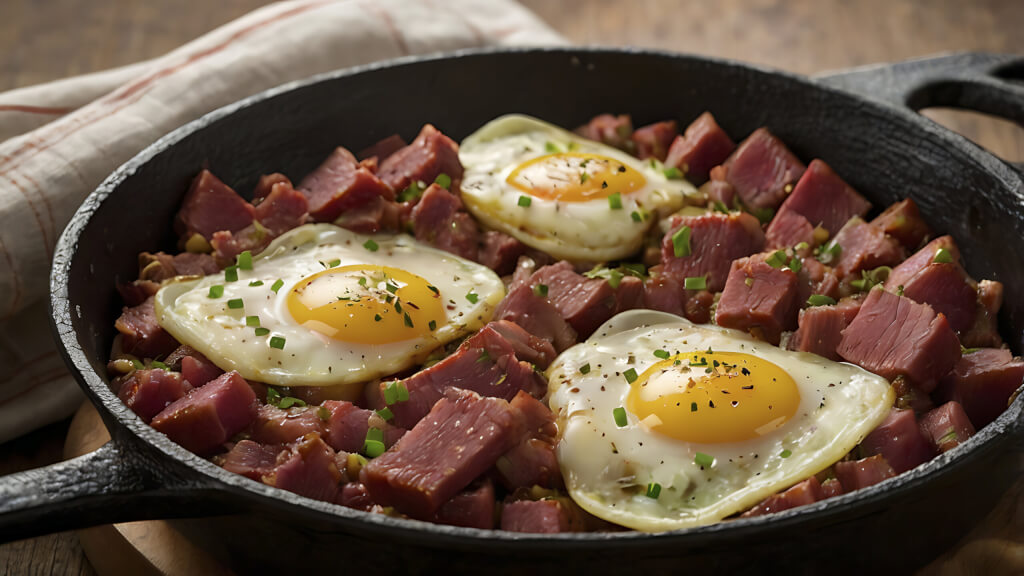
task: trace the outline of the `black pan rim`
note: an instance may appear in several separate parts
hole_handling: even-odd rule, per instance
[[[915,490],[981,458],[989,450],[1001,450],[1011,437],[1014,427],[1024,420],[1024,397],[1017,397],[1004,413],[964,444],[917,468],[865,489],[776,514],[658,533],[632,532],[601,532],[537,535],[456,527],[362,512],[329,503],[313,500],[233,474],[184,449],[143,422],[120,401],[100,375],[93,370],[70,325],[71,312],[66,283],[79,240],[92,215],[126,178],[147,162],[198,130],[251,105],[310,85],[384,69],[452,59],[510,55],[551,54],[574,58],[606,54],[621,54],[645,58],[682,58],[712,65],[733,67],[781,77],[810,89],[823,90],[884,111],[920,129],[943,144],[964,151],[976,164],[1006,183],[1024,206],[1024,188],[1019,177],[1008,165],[965,138],[907,109],[826,86],[808,77],[732,60],[651,49],[592,47],[547,47],[485,48],[412,56],[324,73],[282,85],[219,108],[168,133],[115,170],[84,200],[57,242],[51,273],[51,326],[59,341],[61,354],[81,387],[94,403],[100,403],[130,433],[166,457],[183,464],[213,483],[212,490],[238,490],[267,510],[298,507],[334,523],[395,536],[397,532],[421,540],[428,535],[436,545],[493,549],[526,546],[533,550],[602,547],[612,544],[626,548],[669,540],[682,544],[721,538],[738,538],[793,524],[828,524],[848,515],[866,515],[896,498],[912,498]]]

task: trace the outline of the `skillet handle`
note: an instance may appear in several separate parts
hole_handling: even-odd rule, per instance
[[[0,543],[61,531],[109,523],[159,518],[199,516],[223,513],[225,507],[198,487],[178,478],[173,472],[159,475],[161,468],[154,466],[139,452],[124,448],[114,440],[88,454],[48,466],[0,477]]]
[[[1014,121],[1024,127],[1024,56],[984,53],[950,53],[889,64],[870,65],[816,76],[816,80],[825,85],[856,93],[861,96],[917,111],[929,107],[952,107],[990,114]],[[1024,173],[1024,164],[1008,163],[1019,172]]]

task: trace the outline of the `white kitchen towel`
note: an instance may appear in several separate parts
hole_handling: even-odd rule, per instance
[[[221,27],[157,59],[108,71],[0,93],[0,320],[0,360],[7,369],[0,377],[0,443],[72,413],[83,397],[64,368],[47,329],[48,272],[57,238],[80,203],[110,172],[164,134],[212,110],[273,86],[332,70],[401,56],[497,45],[559,45],[565,41],[529,11],[512,0],[303,0],[268,5]]]

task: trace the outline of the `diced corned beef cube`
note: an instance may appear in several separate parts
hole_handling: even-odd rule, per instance
[[[807,167],[777,138],[765,128],[759,128],[744,140],[723,164],[725,171],[724,179],[734,186],[738,195],[747,207],[753,210],[777,209],[783,201],[795,182],[799,180]]]
[[[417,239],[438,248],[471,260],[478,258],[478,230],[476,222],[471,216],[462,210],[463,206],[461,200],[454,194],[436,184],[432,184],[424,192],[422,196],[411,212],[411,221]]]
[[[882,230],[867,223],[858,217],[853,217],[845,224],[834,237],[833,241],[841,247],[838,261],[834,263],[835,273],[843,279],[854,275],[858,278],[862,270],[870,270],[882,266],[894,266],[904,258],[902,246],[892,238],[886,236]]]
[[[950,371],[960,358],[960,344],[944,316],[936,314],[931,307],[877,288],[871,290],[853,321],[845,329],[837,351],[842,358],[890,380],[903,375],[916,387],[925,392],[931,392],[939,379]]]
[[[194,387],[199,387],[220,376],[224,371],[219,368],[200,353],[194,351],[194,353],[181,359],[181,373],[184,380]]]
[[[552,303],[545,298],[535,293],[533,287],[525,283],[512,288],[496,309],[494,317],[497,320],[509,320],[534,335],[549,341],[558,353],[577,343],[577,332],[569,325]]]
[[[117,289],[127,307],[131,308],[140,305],[159,291],[161,284],[148,280],[137,280],[129,283],[117,283]]]
[[[816,477],[812,476],[805,480],[780,493],[770,496],[754,507],[748,510],[740,516],[744,518],[765,515],[813,503],[824,498],[822,486]]]
[[[392,448],[363,467],[360,478],[376,502],[386,505],[392,505],[400,511],[416,518],[426,519],[432,517],[440,507],[496,462],[498,458],[518,441],[522,433],[519,420],[507,401],[496,398],[482,397],[472,391],[451,389],[444,398],[437,402],[429,413]]]
[[[687,295],[684,307],[685,317],[692,322],[700,324],[711,322],[711,308],[714,303],[714,295],[710,292],[706,290],[694,291],[687,291]]]
[[[1019,358],[1014,358],[1008,349],[984,348],[963,355],[950,373],[943,378],[935,394],[936,399],[943,402],[950,401],[959,402],[975,427],[980,429],[998,417],[1006,408],[1011,397],[1024,381],[1024,362]]]
[[[493,270],[500,276],[510,274],[514,271],[517,261],[525,252],[527,248],[522,242],[508,235],[498,231],[491,230],[483,233],[478,257],[474,259]]]
[[[825,499],[841,495],[844,493],[843,487],[839,480],[835,478],[830,478],[821,483],[822,499]]]
[[[528,284],[532,290],[541,285],[547,286],[547,298],[581,338],[586,338],[598,327],[613,315],[616,305],[615,293],[607,280],[595,278],[589,279],[575,272],[572,265],[566,261],[560,262],[540,268],[529,279]]]
[[[796,300],[798,279],[796,274],[788,268],[775,268],[764,261],[767,255],[761,254],[734,261],[716,310],[716,323],[722,326],[750,332],[757,337],[778,346],[782,331],[796,327],[799,304]]]
[[[975,434],[976,430],[960,403],[954,401],[950,401],[926,413],[919,421],[919,426],[924,436],[930,441],[933,448],[938,452],[945,452],[961,444]]]
[[[292,407],[285,410],[272,405],[264,404],[259,406],[256,417],[252,425],[250,438],[254,441],[263,444],[288,444],[314,432],[323,435],[325,427],[324,422],[317,414],[318,407],[314,406]]]
[[[271,191],[255,209],[255,218],[268,232],[271,237],[276,237],[304,223],[307,219],[308,202],[306,196],[292,187],[291,183],[286,181],[274,184]]]
[[[215,450],[235,434],[243,430],[256,418],[257,400],[251,387],[237,372],[231,371],[199,388],[194,389],[184,396],[171,404],[153,418],[150,425],[187,449],[199,455],[205,455]]]
[[[536,485],[553,488],[561,484],[560,472],[554,450],[555,438],[557,431],[554,415],[546,405],[524,392],[520,392],[510,403],[522,423],[525,435],[521,442],[500,457],[496,464],[499,479],[508,490]]]
[[[158,324],[154,307],[154,298],[150,297],[140,305],[130,308],[124,308],[122,314],[115,323],[116,328],[122,336],[122,349],[127,353],[143,358],[154,358],[166,356],[178,347],[178,342]]]
[[[302,179],[297,189],[307,196],[307,208],[310,216],[317,222],[332,222],[345,212],[370,203],[379,198],[390,201],[394,200],[394,192],[374,174],[365,168],[358,165],[354,156],[347,149],[339,147],[315,170]]]
[[[254,189],[251,202],[254,206],[258,206],[265,198],[269,196],[274,185],[280,183],[285,183],[292,188],[291,180],[286,176],[280,173],[273,173],[268,175],[261,175]]]
[[[644,282],[640,278],[633,276],[626,276],[621,279],[617,288],[615,288],[615,307],[612,315],[628,310],[643,308],[644,292]]]
[[[925,239],[931,234],[929,227],[919,212],[918,207],[912,199],[907,198],[888,207],[870,223],[878,227],[901,243],[906,250],[911,251],[917,250]]]
[[[335,452],[321,438],[318,433],[310,433],[290,446],[287,452],[281,455],[275,468],[268,474],[263,477],[263,481],[269,485],[318,500],[334,502],[338,496],[341,488],[342,475],[338,469],[335,460]]]
[[[162,361],[170,370],[181,372],[181,363],[184,358],[191,355],[202,355],[190,345],[182,344],[165,357],[164,357]]]
[[[712,172],[713,177],[702,185],[700,189],[708,199],[709,206],[713,208],[731,210],[737,205],[735,188],[725,180],[714,178],[716,170],[720,170],[724,178],[724,168],[716,167]]]
[[[700,216],[672,217],[670,230],[662,240],[662,260],[664,273],[682,284],[687,277],[707,276],[706,283],[707,289],[712,292],[720,291],[724,288],[733,260],[759,252],[764,249],[765,239],[759,221],[748,213],[713,213]],[[684,225],[690,229],[689,238],[690,254],[679,257],[675,256],[673,237]]]
[[[442,524],[483,529],[493,529],[495,524],[495,497],[493,484],[488,479],[484,479],[457,494],[441,506],[433,518],[434,522]]]
[[[837,175],[825,162],[815,158],[810,164],[790,194],[781,205],[775,219],[789,213],[794,213],[804,217],[812,228],[820,226],[834,236],[853,216],[862,217],[871,209],[871,204]],[[767,234],[770,243],[772,236],[772,226],[769,226]]]
[[[147,423],[170,404],[184,396],[191,388],[189,384],[184,381],[180,373],[159,369],[136,370],[130,374],[121,386],[118,395],[121,400]]]
[[[839,462],[834,465],[835,475],[845,492],[850,492],[873,485],[896,475],[893,469],[882,455],[877,455],[859,460]]]
[[[811,245],[815,245],[814,227],[806,217],[792,210],[786,210],[783,203],[783,208],[773,217],[765,233],[766,239],[766,245],[770,248],[784,248],[796,246],[802,242]]]
[[[519,361],[515,355],[516,346],[507,340],[492,322],[462,343],[454,354],[402,381],[409,392],[409,400],[390,405],[395,424],[404,428],[410,428],[418,422],[444,394],[448,387],[470,390],[482,395],[510,400],[521,390],[538,397],[543,396],[547,387],[547,381],[527,362]],[[382,382],[381,391],[391,383]]]
[[[883,422],[865,437],[861,444],[862,452],[867,455],[882,455],[897,474],[910,470],[931,459],[935,454],[931,445],[920,430],[913,410],[904,410],[893,408]]]
[[[557,355],[556,351],[550,341],[532,334],[513,322],[505,320],[496,320],[486,326],[497,331],[512,347],[517,359],[532,363],[539,369],[544,370]]]
[[[501,524],[501,530],[526,533],[557,533],[570,531],[570,524],[568,512],[558,500],[521,500],[505,504],[502,509]]]
[[[704,112],[687,127],[684,134],[675,138],[664,161],[667,166],[677,167],[685,173],[688,180],[699,185],[707,179],[712,168],[723,163],[736,148],[735,144],[719,126],[710,112]],[[730,208],[733,202],[722,202]]]
[[[177,275],[203,276],[213,274],[220,270],[212,255],[184,252],[179,254],[174,255],[172,261],[174,269]]]
[[[833,269],[823,264],[815,258],[808,256],[801,258],[801,265],[798,274],[799,283],[798,288],[797,303],[802,306],[812,294],[819,294],[828,296],[836,300],[840,296],[839,281]]]
[[[402,214],[408,204],[400,204],[379,196],[370,199],[362,204],[345,211],[335,220],[335,224],[351,231],[364,234],[372,234],[383,231],[395,231],[399,230]]]
[[[593,118],[586,124],[575,129],[576,133],[593,140],[618,148],[626,150],[632,147],[632,141],[633,127],[630,115],[622,115],[614,116],[610,114],[601,114]]]
[[[208,254],[197,254],[185,252],[173,256],[162,252],[155,253],[143,252],[139,254],[139,276],[141,280],[147,280],[159,282],[181,275],[187,275],[204,276],[219,271],[219,267],[212,256]]]
[[[369,512],[377,506],[365,485],[360,482],[349,482],[343,485],[335,501],[339,504],[346,507]]]
[[[278,455],[284,448],[279,445],[265,445],[246,439],[236,443],[221,461],[221,466],[228,471],[246,476],[255,480],[260,480],[263,476],[270,474],[276,464]]]
[[[175,228],[181,238],[186,239],[197,233],[210,240],[217,231],[238,232],[253,223],[255,211],[254,207],[205,168],[194,179],[188,192],[176,217]]]
[[[383,441],[386,448],[390,448],[405,434],[406,430],[385,421],[379,415],[375,415],[374,411],[361,408],[347,401],[326,400],[321,404],[321,408],[327,408],[329,415],[327,421],[323,423],[324,430],[323,435],[325,441],[335,450],[354,453],[362,451],[368,430],[371,426],[383,431]]]
[[[263,250],[271,241],[268,233],[259,223],[255,222],[239,232],[219,231],[214,233],[210,243],[214,250],[213,256],[218,266],[226,266],[234,263],[238,255],[245,251],[257,253]]]
[[[634,153],[639,159],[655,158],[661,161],[665,161],[670,146],[678,134],[678,124],[673,120],[654,123],[637,129],[631,136],[634,145]]]
[[[663,267],[660,265],[652,267],[649,271],[650,276],[644,283],[644,308],[661,311],[681,316],[685,314],[684,306],[686,295],[682,285],[673,277],[663,273]]]
[[[945,315],[952,329],[959,334],[968,330],[974,323],[977,312],[977,291],[970,283],[966,273],[958,263],[938,263],[934,262],[928,264],[904,285],[903,295],[918,302],[930,304],[937,312]]]
[[[359,151],[357,157],[362,161],[376,156],[379,164],[385,160],[400,149],[404,148],[408,145],[401,136],[397,134],[393,134],[370,146]]]
[[[893,268],[884,285],[889,289],[895,291],[901,286],[906,286],[913,277],[934,261],[936,253],[941,249],[946,250],[954,263],[960,263],[960,252],[955,242],[951,236],[947,235],[935,239]]]
[[[463,174],[463,168],[458,157],[458,145],[430,124],[425,124],[417,137],[411,144],[394,152],[380,162],[378,175],[382,181],[396,191],[403,190],[416,181],[430,184],[442,173],[448,175],[452,181],[451,190],[457,190]]]
[[[987,280],[982,280],[978,283],[977,292],[977,304],[974,324],[964,333],[960,335],[961,344],[966,347],[973,348],[998,347],[1002,346],[1003,342],[998,330],[998,313],[1002,305],[1004,288],[1001,282]]]
[[[845,314],[835,305],[809,307],[801,311],[798,320],[799,327],[789,340],[788,348],[795,351],[810,352],[837,362],[842,360],[836,350],[842,338],[841,332],[847,325]]]

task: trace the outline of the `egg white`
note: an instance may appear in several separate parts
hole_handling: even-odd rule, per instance
[[[502,283],[492,270],[449,253],[426,246],[405,235],[371,237],[379,248],[372,252],[363,245],[371,238],[328,224],[308,224],[292,230],[273,241],[260,255],[253,257],[253,270],[238,270],[238,281],[226,282],[223,272],[196,280],[174,282],[160,289],[154,303],[159,324],[180,342],[193,346],[223,370],[236,370],[247,379],[282,386],[350,386],[356,391],[358,384],[420,364],[438,346],[483,327],[506,292]],[[374,345],[336,340],[296,323],[288,309],[287,296],[292,287],[307,277],[325,269],[325,263],[335,260],[340,267],[355,264],[385,265],[419,275],[438,289],[446,308],[446,321],[425,337]],[[260,325],[271,332],[257,337],[245,318],[251,315],[259,315]],[[285,337],[284,349],[269,347],[270,337]],[[208,291],[216,284],[225,287],[221,297],[211,298]],[[243,298],[244,309],[229,309],[227,300]],[[284,283],[276,293],[271,288],[279,278]],[[477,295],[474,303],[466,296],[471,292]],[[250,282],[263,282],[253,287]]]
[[[695,188],[684,180],[669,180],[660,169],[621,151],[587,139],[532,117],[521,115],[506,115],[491,121],[461,142],[459,156],[463,165],[462,198],[468,210],[487,226],[507,233],[527,245],[544,251],[557,258],[578,262],[600,262],[628,257],[640,249],[645,234],[657,220],[679,209],[686,195],[696,194]],[[622,195],[622,209],[611,209],[606,197],[583,202],[556,201],[533,197],[527,208],[517,203],[524,192],[505,181],[515,169],[525,162],[552,153],[545,148],[549,143],[561,150],[605,156],[636,170],[644,176],[646,183],[640,190]],[[644,217],[638,222],[633,216],[634,212]]]
[[[768,496],[820,472],[843,457],[883,420],[893,404],[893,393],[887,380],[850,364],[833,362],[815,355],[784,350],[752,338],[741,332],[714,326],[696,325],[674,315],[635,309],[612,318],[588,340],[564,351],[549,368],[549,404],[558,417],[560,437],[556,452],[570,496],[587,511],[608,521],[642,531],[672,530],[716,522],[751,507]],[[617,427],[612,411],[626,404],[630,387],[622,374],[632,367],[639,374],[660,360],[652,354],[654,350],[681,351],[707,350],[747,353],[780,366],[794,379],[802,397],[795,415],[779,429],[753,440],[723,443],[688,443],[652,431],[630,413],[626,427]],[[714,464],[706,470],[694,462],[698,452],[715,457]],[[647,498],[645,488],[651,482],[659,483],[662,491],[657,499]],[[589,364],[587,375],[579,370]]]

